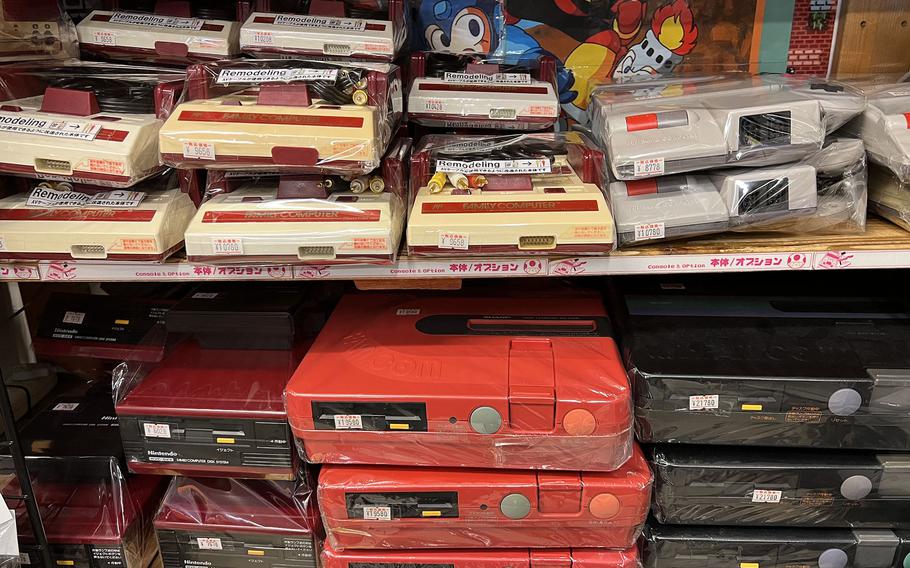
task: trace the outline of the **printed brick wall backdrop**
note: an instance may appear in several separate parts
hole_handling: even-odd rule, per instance
[[[808,74],[823,75],[827,73],[828,65],[835,28],[835,18],[837,7],[837,0],[796,0],[794,10],[792,29],[788,57],[788,68],[798,74],[804,75]]]

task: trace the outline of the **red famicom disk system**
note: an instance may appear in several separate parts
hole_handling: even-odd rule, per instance
[[[602,548],[625,549],[633,546],[647,515],[653,476],[637,446],[630,460],[618,470],[611,472],[577,472],[417,468],[372,466],[323,466],[319,477],[318,498],[329,541],[335,549],[434,548]]]
[[[361,551],[349,550],[341,552],[334,550],[327,543],[321,554],[321,568],[531,568],[639,568],[637,548],[621,551],[601,549],[564,549],[542,550],[523,549],[507,550],[473,550]]]
[[[288,418],[295,436],[302,441],[307,457],[311,462],[496,468],[613,471],[628,459],[632,446],[630,389],[611,333],[607,314],[599,298],[583,294],[526,295],[522,297],[402,295],[345,296],[288,384],[286,399]]]

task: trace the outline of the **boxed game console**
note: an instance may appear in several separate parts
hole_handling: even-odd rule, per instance
[[[821,568],[904,568],[910,558],[910,533],[903,531],[864,529],[840,529],[673,526],[650,524],[639,542],[643,568],[723,568],[731,566],[770,568],[816,567]]]
[[[483,296],[351,295],[344,297],[287,386],[286,403],[291,427],[310,462],[492,468],[610,471],[619,467],[631,456],[632,440],[628,385],[612,335],[609,319],[599,298],[582,292],[570,298],[552,293],[513,299]]]
[[[626,550],[590,549],[558,549],[546,550],[524,549],[474,550],[380,550],[370,551],[354,550],[336,551],[327,544],[322,549],[321,562],[323,568],[377,568],[394,566],[398,568],[440,567],[457,568],[549,568],[557,566],[565,568],[636,568],[640,566],[636,547]]]
[[[885,294],[859,297],[853,292],[794,297],[791,290],[770,293],[766,290],[736,292],[731,288],[696,291],[672,288],[651,291],[639,288],[622,298],[629,315],[623,323],[624,355],[635,392],[636,433],[641,442],[734,445],[760,445],[856,449],[905,450],[910,442],[910,427],[905,416],[910,403],[910,310],[904,299]]]
[[[64,65],[17,66],[3,70],[5,102],[0,105],[0,173],[50,180],[118,188],[127,188],[163,170],[158,157],[158,131],[182,87],[183,73],[169,69],[83,62],[70,62]]]
[[[552,127],[558,119],[561,111],[556,80],[556,60],[550,56],[541,56],[536,69],[510,68],[472,58],[455,58],[441,54],[420,52],[411,55],[410,82],[408,100],[408,120],[426,126],[452,128],[485,128],[515,130],[542,130]]]
[[[193,17],[188,10],[186,16],[126,11],[94,10],[76,26],[81,51],[90,55],[101,58],[180,65],[235,57],[239,52],[240,23],[234,21]]]
[[[354,549],[501,548],[604,548],[625,550],[634,545],[647,514],[652,475],[637,445],[632,457],[615,472],[572,472],[323,465],[319,477],[318,500],[330,545],[336,550]]]
[[[277,171],[301,173],[364,175],[379,167],[401,117],[402,105],[400,69],[392,64],[331,62],[297,59],[233,61],[191,66],[188,70],[185,96],[160,131],[161,156],[164,162],[175,167],[236,170]]]
[[[195,207],[190,197],[178,187],[176,176],[165,174],[126,190],[112,190],[108,188],[62,182],[34,182],[29,192],[15,193],[0,200],[0,259],[20,260],[25,259],[92,259],[161,262],[182,247],[185,230],[195,212]]]
[[[382,167],[368,176],[253,176],[230,178],[204,203],[185,232],[187,255],[191,261],[226,263],[250,262],[373,263],[393,262],[397,256],[405,218],[406,169],[411,147],[410,139],[398,139],[383,159]]]
[[[177,477],[172,480],[154,522],[166,568],[188,568],[202,566],[261,566],[267,568],[316,568],[320,531],[315,506],[315,496],[303,481],[281,481],[191,478]]]
[[[874,162],[891,170],[903,184],[910,182],[910,87],[906,84],[898,84],[870,89],[867,105],[864,112],[846,127],[846,131],[853,133],[862,139],[866,146],[870,159]]]
[[[134,476],[127,479],[121,474],[116,458],[83,457],[49,458],[39,457],[27,459],[33,489],[52,556],[57,566],[80,568],[146,568],[158,554],[152,519],[167,485],[165,478],[153,476]],[[14,477],[10,476],[2,491],[17,520],[23,558],[28,557],[28,564],[41,565],[40,553],[35,542],[24,503],[15,498],[21,491]],[[4,470],[12,473],[12,464],[7,460]]]
[[[411,159],[410,206],[407,231],[408,251],[418,255],[535,254],[603,254],[613,250],[615,241],[613,220],[603,192],[602,153],[582,134],[572,132],[564,134],[529,134],[490,136],[431,135],[423,137]]]
[[[887,528],[910,525],[910,454],[877,454],[870,452],[839,452],[803,449],[721,448],[705,446],[670,445],[653,447],[649,458],[655,477],[652,513],[660,523],[677,524],[843,527]]]
[[[249,15],[240,30],[240,46],[244,52],[260,57],[269,57],[279,53],[284,56],[319,55],[348,57],[362,59],[393,61],[406,43],[408,33],[410,5],[406,0],[387,0],[379,2],[366,0],[309,0],[307,14],[281,12],[275,0],[258,3],[256,11]]]
[[[755,166],[772,165],[798,160],[821,148],[826,134],[831,132],[849,116],[862,110],[863,95],[855,89],[837,85],[840,90],[803,88],[793,80],[762,76],[745,79],[722,79],[705,81],[681,80],[672,84],[665,79],[599,87],[592,96],[592,128],[596,138],[605,145],[612,174],[623,181],[714,168],[727,165]]]

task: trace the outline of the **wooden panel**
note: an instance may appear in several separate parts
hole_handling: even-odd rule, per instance
[[[842,0],[840,20],[835,53],[834,75],[838,77],[860,76],[871,74],[902,74],[910,70],[910,2],[906,0]]]

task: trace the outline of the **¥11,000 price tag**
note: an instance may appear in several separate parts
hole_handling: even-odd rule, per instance
[[[362,429],[363,427],[361,415],[334,415],[334,421],[335,429]]]
[[[719,395],[694,395],[689,397],[689,410],[700,410],[719,409]]]
[[[388,506],[364,506],[363,511],[363,516],[364,520],[368,520],[391,521],[391,508]]]

